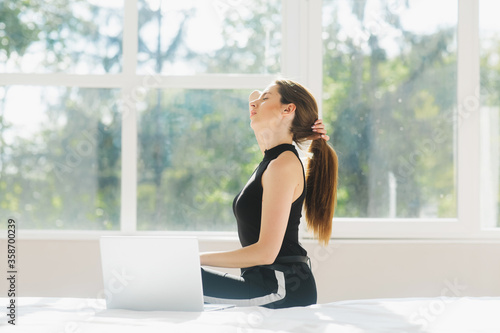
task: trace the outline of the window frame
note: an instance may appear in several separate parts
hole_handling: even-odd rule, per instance
[[[480,209],[481,190],[480,185],[480,142],[479,59],[480,55],[479,34],[479,0],[458,0],[457,53],[457,107],[455,114],[457,121],[456,185],[457,201],[457,218],[410,219],[368,218],[334,218],[332,239],[358,238],[364,239],[500,239],[500,228],[482,228]],[[126,0],[124,4],[123,55],[122,73],[95,75],[7,73],[0,75],[0,85],[71,86],[90,88],[120,88],[122,108],[121,218],[119,231],[41,230],[23,230],[19,233],[23,238],[46,239],[78,239],[97,238],[103,235],[129,235],[140,234],[197,236],[202,238],[233,239],[237,237],[236,232],[207,232],[137,231],[137,224],[137,109],[135,103],[129,103],[141,88],[230,89],[253,89],[267,86],[276,76],[264,74],[207,74],[183,76],[171,76],[152,73],[145,75],[137,75],[138,21],[138,0]],[[299,81],[307,85],[316,97],[321,114],[322,110],[323,62],[322,41],[322,0],[282,0],[282,75]],[[312,238],[302,223],[301,235],[302,239]],[[330,127],[330,133],[336,130]]]

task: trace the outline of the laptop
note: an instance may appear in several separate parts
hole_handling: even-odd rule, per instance
[[[221,310],[226,308],[233,307],[233,305],[212,304],[204,304],[202,286],[198,244],[198,240],[193,237],[139,236],[102,236],[100,240],[100,248],[104,288],[104,293],[107,309],[122,309],[146,311],[200,311]]]

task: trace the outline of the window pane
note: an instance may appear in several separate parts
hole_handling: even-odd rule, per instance
[[[115,103],[119,94],[119,90],[46,87],[9,86],[0,88],[0,204],[2,215],[15,217],[21,229],[118,229],[120,216],[121,121]]]
[[[232,210],[233,199],[246,183],[248,179],[262,157],[253,133],[249,125],[248,102],[249,91],[231,90],[151,90],[139,104],[139,151],[138,174],[138,230],[162,230],[235,231],[236,225]]]
[[[46,73],[57,72],[84,74],[117,73],[121,71],[122,53],[123,7],[123,0],[108,0],[104,1],[90,0],[72,0],[50,1],[35,0],[33,1],[5,1],[0,7],[0,72]]]
[[[454,110],[456,106],[456,48],[457,0],[434,1],[426,0],[397,1],[393,0],[323,0],[324,84],[324,118],[331,128],[332,140],[340,159],[340,177],[336,217],[388,217],[393,218],[456,217],[456,173],[454,161],[456,154],[456,141],[454,123]]]
[[[500,3],[496,0],[481,0],[480,5],[480,39],[481,73],[481,160],[482,193],[481,204],[482,219],[485,227],[500,227],[500,217],[499,213],[500,197],[500,184],[499,180],[500,162],[500,27],[498,23],[498,14],[500,11]]]
[[[276,73],[280,71],[281,35],[281,0],[256,0],[252,1],[230,0],[187,0],[183,1],[139,0],[139,40],[138,69],[141,74],[152,72],[174,75],[189,75],[199,73],[246,73],[255,74]]]

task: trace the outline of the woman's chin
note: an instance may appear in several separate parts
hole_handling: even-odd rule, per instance
[[[250,126],[253,130],[257,129],[255,128],[258,127],[258,123],[257,125],[258,121],[257,123],[253,118],[250,118]]]
[[[260,122],[256,120],[252,120],[251,118],[250,126],[253,130],[254,131],[262,131],[266,126]]]

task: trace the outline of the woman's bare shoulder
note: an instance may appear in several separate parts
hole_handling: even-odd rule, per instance
[[[270,162],[267,169],[270,174],[286,176],[291,176],[296,175],[302,177],[302,167],[301,162],[293,152],[289,151],[284,151],[286,152],[281,153],[277,158]]]

